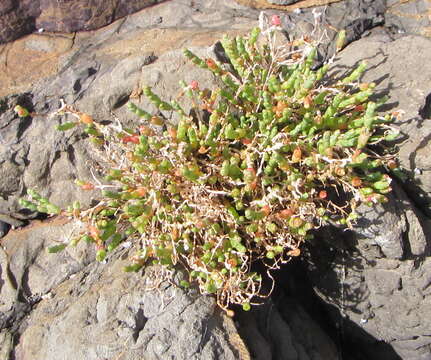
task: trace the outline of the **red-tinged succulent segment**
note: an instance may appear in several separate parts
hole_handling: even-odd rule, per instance
[[[171,268],[180,263],[187,271],[189,279],[181,282],[184,287],[196,282],[202,293],[215,293],[219,304],[226,309],[231,304],[241,304],[246,310],[261,294],[261,276],[251,271],[252,262],[260,260],[272,269],[300,254],[299,246],[311,236],[310,231],[328,221],[349,226],[356,218],[355,208],[361,202],[371,205],[385,201],[391,180],[384,170],[398,168],[392,155],[378,155],[383,143],[398,134],[390,124],[392,115],[380,116],[375,112],[382,103],[369,100],[375,85],[357,83],[367,64],[362,63],[342,80],[333,80],[326,76],[328,65],[313,69],[317,49],[305,38],[276,47],[274,39],[275,27],[279,25],[279,19],[274,17],[270,28],[263,32],[258,28],[253,29],[248,37],[223,38],[222,44],[231,64],[231,68],[212,59],[202,59],[186,49],[183,54],[196,65],[213,73],[223,84],[222,88],[204,89],[195,80],[188,84],[181,82],[181,95],[191,98],[195,108],[188,114],[177,101],[165,102],[148,87],[144,87],[144,94],[159,110],[177,112],[180,122],[173,124],[159,114],[153,115],[129,102],[129,109],[143,119],[144,124],[137,129],[123,129],[100,125],[90,117],[80,115],[80,123],[86,125],[85,132],[108,153],[107,159],[114,165],[107,172],[104,184],[79,183],[82,189],[100,188],[103,198],[98,205],[88,210],[81,210],[78,203],[68,209],[68,214],[87,224],[87,229],[71,242],[83,240],[95,244],[98,260],[102,260],[124,240],[134,242],[140,249],[132,258],[126,271],[137,271],[148,261]],[[23,200],[21,204],[34,210],[59,213],[47,203],[40,209],[41,196],[30,192],[36,204]],[[67,130],[72,125],[59,125],[59,130]],[[258,41],[258,37],[266,37],[267,42]]]

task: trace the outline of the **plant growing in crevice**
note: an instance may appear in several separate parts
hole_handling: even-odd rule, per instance
[[[81,124],[93,143],[105,152],[111,166],[106,172],[105,183],[76,181],[82,189],[100,189],[102,198],[96,206],[83,211],[78,203],[66,210],[66,214],[86,224],[86,230],[77,235],[71,242],[87,241],[95,246],[100,261],[127,239],[138,247],[125,271],[137,271],[149,261],[171,269],[179,263],[187,271],[188,279],[180,283],[186,287],[195,282],[203,294],[215,294],[219,305],[226,310],[230,304],[240,304],[247,311],[258,295],[262,296],[260,275],[251,271],[252,263],[261,259],[269,269],[277,268],[292,257],[300,254],[299,246],[311,236],[310,231],[328,222],[350,227],[357,217],[355,210],[360,201],[370,205],[386,201],[385,195],[391,190],[389,176],[385,174],[385,168],[397,168],[393,155],[378,155],[375,148],[398,135],[391,125],[392,115],[379,116],[375,111],[384,101],[370,101],[375,84],[357,82],[367,65],[362,63],[343,79],[333,80],[326,75],[329,65],[313,70],[317,50],[314,44],[305,38],[277,46],[275,40],[278,24],[253,29],[247,37],[223,38],[221,43],[231,63],[226,65],[209,58],[203,60],[187,49],[183,54],[200,68],[210,71],[224,85],[214,89],[201,89],[197,80],[188,84],[181,82],[181,95],[191,99],[193,111],[187,112],[178,101],[164,101],[148,87],[143,88],[144,94],[159,110],[177,112],[179,123],[171,123],[160,114],[154,115],[129,102],[128,108],[143,119],[137,130],[99,124],[89,116],[63,104],[61,111],[74,114],[78,121],[61,124],[57,129],[65,131]],[[33,191],[32,196],[36,204],[23,199],[21,204],[34,210],[58,213],[59,209]],[[54,252],[65,248],[64,243],[50,250]]]

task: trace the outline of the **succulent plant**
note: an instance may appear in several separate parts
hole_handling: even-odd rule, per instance
[[[194,111],[187,113],[177,101],[165,102],[147,86],[143,93],[160,110],[175,111],[179,117],[178,124],[170,123],[159,114],[153,115],[132,103],[128,104],[129,109],[143,120],[139,129],[115,129],[97,123],[83,113],[73,112],[80,121],[59,125],[58,130],[67,130],[81,123],[94,143],[107,150],[112,166],[106,173],[106,185],[77,181],[83,190],[101,188],[102,200],[95,207],[83,211],[77,203],[67,210],[67,214],[88,224],[86,230],[72,241],[72,245],[83,240],[96,246],[98,260],[102,260],[126,239],[140,246],[125,271],[137,271],[149,261],[171,268],[180,263],[187,272],[189,278],[180,284],[186,287],[195,282],[203,294],[215,294],[219,305],[226,310],[230,304],[241,304],[246,311],[261,293],[262,276],[251,271],[251,265],[259,259],[272,270],[300,253],[299,246],[311,236],[310,231],[328,222],[350,227],[357,217],[355,210],[360,202],[370,205],[386,201],[386,194],[391,191],[391,180],[384,169],[398,167],[392,155],[380,155],[386,141],[398,134],[391,125],[392,115],[379,115],[376,111],[384,101],[370,101],[375,84],[357,82],[367,66],[364,62],[344,78],[336,80],[327,76],[329,64],[315,69],[316,47],[306,37],[277,46],[274,39],[279,22],[273,20],[267,29],[254,28],[247,37],[223,38],[221,43],[231,63],[224,64],[212,59],[203,59],[186,49],[183,55],[200,68],[208,70],[221,81],[222,86],[214,89],[201,88],[196,80],[188,84],[181,82],[181,95],[189,97],[194,105]],[[48,204],[35,204],[24,201],[20,204],[34,210],[58,213],[58,209]],[[342,36],[337,46],[341,48]]]

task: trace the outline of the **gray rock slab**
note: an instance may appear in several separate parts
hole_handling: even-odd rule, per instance
[[[47,247],[58,244],[63,241],[67,241],[76,227],[62,219],[56,219],[52,221],[39,222],[35,221],[32,225],[23,229],[10,231],[1,241],[0,256],[0,328],[11,328],[15,331],[22,319],[30,309],[31,306],[49,293],[51,289],[64,281],[90,263],[94,256],[94,250],[80,243],[76,248],[69,248],[62,253],[56,255],[47,253]]]
[[[112,359],[119,358],[130,359],[239,359],[239,350],[230,342],[231,330],[224,324],[223,315],[217,309],[214,299],[210,297],[197,296],[194,292],[187,292],[167,283],[162,283],[149,292],[157,272],[149,268],[147,274],[138,274],[123,273],[122,268],[127,262],[120,260],[113,260],[106,264],[94,264],[84,270],[52,291],[53,296],[40,302],[28,318],[27,325],[22,331],[19,343],[15,350],[15,357],[22,359]]]
[[[115,20],[162,1],[164,0],[126,0],[114,1],[94,0],[62,1],[20,0],[11,1],[7,0],[2,2],[0,10],[0,43],[11,41],[19,37],[27,34],[37,29],[49,31],[66,32],[72,32],[82,30],[93,30],[109,24]]]
[[[324,250],[316,243],[311,246],[310,277],[317,293],[328,305],[328,310],[334,322],[339,324],[339,329],[353,346],[359,356],[374,359],[385,359],[400,358],[404,360],[420,360],[428,358],[431,343],[427,334],[431,324],[431,319],[427,315],[431,302],[429,287],[430,279],[428,272],[431,264],[430,259],[417,257],[403,260],[392,260],[382,257],[381,253],[374,257],[372,246],[364,244],[359,245],[360,251],[350,246],[344,249],[337,247],[336,242],[320,238],[320,242],[328,241],[333,250]],[[348,237],[344,235],[344,242],[349,243]],[[336,236],[339,240],[343,235],[339,232]],[[336,312],[332,306],[336,306]]]
[[[424,0],[401,1],[399,0],[389,0],[387,3],[387,10],[385,14],[385,25],[392,28],[397,32],[402,33],[414,34],[431,37],[431,18],[429,17],[431,6],[428,1]]]
[[[146,267],[144,273],[124,273],[122,267],[128,263],[127,256],[132,249],[121,248],[103,263],[93,263],[94,249],[84,243],[58,254],[47,254],[46,248],[70,236],[75,225],[59,217],[18,230],[14,230],[1,240],[0,257],[0,342],[4,348],[4,352],[19,359],[93,359],[122,357],[126,359],[250,359],[250,355],[259,360],[268,359],[267,354],[276,360],[286,359],[286,353],[299,360],[319,359],[338,360],[336,346],[325,333],[293,298],[284,297],[275,308],[271,301],[261,307],[257,307],[249,314],[239,312],[242,332],[240,336],[234,322],[218,308],[213,297],[199,295],[196,290],[185,291],[171,283],[161,281],[160,267]],[[171,280],[177,284],[182,275],[178,272]],[[17,345],[12,346],[12,337]],[[261,334],[256,339],[253,334]]]
[[[7,360],[11,358],[9,357],[13,350],[13,337],[11,333],[7,330],[0,330],[0,360]]]

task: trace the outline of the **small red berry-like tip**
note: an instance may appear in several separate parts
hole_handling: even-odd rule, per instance
[[[197,90],[199,86],[198,82],[195,80],[194,80],[190,82],[190,88],[193,90]]]
[[[321,199],[325,199],[327,196],[327,192],[325,190],[321,190],[319,193],[319,198]]]
[[[211,69],[212,69],[216,68],[216,64],[213,59],[209,58],[205,60],[207,66]]]
[[[271,213],[271,209],[269,205],[264,205],[261,209],[261,210],[265,216],[267,216]]]
[[[122,139],[123,143],[128,143],[130,142],[135,144],[139,144],[139,137],[136,135],[132,135],[128,136],[124,136]]]
[[[243,138],[242,140],[241,138],[241,143],[244,145],[248,145],[252,143],[252,140],[247,138]]]
[[[93,184],[89,183],[85,183],[81,185],[81,189],[84,190],[93,190],[95,188]]]
[[[273,15],[271,18],[271,24],[275,26],[280,26],[281,24],[281,20],[279,16],[277,15]]]
[[[28,110],[23,107],[19,105],[16,105],[14,108],[14,110],[20,118],[21,117],[27,117],[29,114]]]

